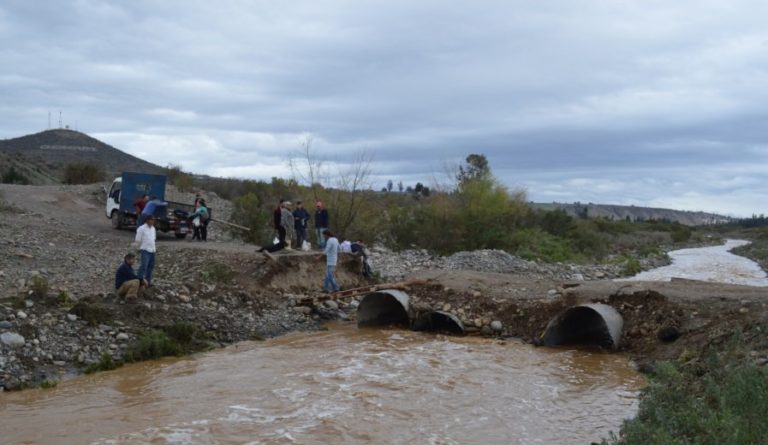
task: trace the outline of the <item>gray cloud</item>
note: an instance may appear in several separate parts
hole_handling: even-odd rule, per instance
[[[264,1],[112,2],[76,0],[49,5],[13,0],[0,4],[0,48],[1,137],[13,137],[44,129],[49,111],[63,110],[65,122],[127,151],[161,164],[173,162],[202,173],[264,178],[287,172],[286,158],[309,134],[322,157],[344,164],[360,148],[375,152],[374,171],[378,189],[389,179],[428,183],[441,175],[442,166],[474,152],[486,153],[496,174],[510,187],[525,187],[531,199],[661,205],[746,215],[765,211],[766,158],[768,151],[764,127],[768,97],[768,35],[764,25],[768,4],[752,0],[718,1],[539,2],[493,1],[479,3],[310,1],[281,4]]]

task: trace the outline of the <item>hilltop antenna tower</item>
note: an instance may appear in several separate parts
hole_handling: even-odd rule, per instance
[[[62,112],[60,109],[59,114],[59,127],[57,128],[62,128]]]

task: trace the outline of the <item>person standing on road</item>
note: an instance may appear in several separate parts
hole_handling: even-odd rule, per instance
[[[304,241],[308,241],[308,221],[310,218],[310,216],[306,209],[303,206],[301,201],[297,201],[297,207],[293,214],[295,222],[294,227],[296,232],[297,248],[301,249]]]
[[[150,214],[147,217],[144,224],[137,229],[134,245],[138,245],[140,256],[140,266],[137,274],[139,279],[144,281],[148,287],[152,285],[153,271],[155,263],[156,247],[156,230],[154,226],[155,222],[155,216]]]
[[[318,200],[316,203],[316,209],[314,217],[315,219],[315,227],[317,236],[318,248],[320,249],[324,249],[326,245],[326,241],[323,234],[325,230],[329,228],[329,217],[327,209],[325,209],[322,202]]]
[[[327,229],[322,233],[326,239],[326,244],[324,249],[324,253],[326,257],[326,271],[324,279],[323,288],[324,292],[336,292],[340,290],[335,278],[335,271],[338,259],[339,249],[339,240]],[[322,255],[317,258],[321,259]]]

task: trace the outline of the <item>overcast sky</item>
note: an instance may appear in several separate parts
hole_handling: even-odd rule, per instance
[[[64,124],[159,165],[174,163],[196,173],[264,179],[290,175],[286,160],[310,136],[317,155],[332,165],[354,159],[361,149],[373,154],[373,187],[380,190],[389,178],[410,185],[443,180],[445,165],[455,164],[471,153],[485,153],[496,176],[511,188],[525,188],[531,201],[614,203],[711,211],[740,216],[768,212],[768,4],[763,0],[628,1],[520,0],[447,2],[443,1],[140,1],[121,2],[1,0],[0,9],[0,140],[46,130],[50,110],[55,128],[61,109]]]

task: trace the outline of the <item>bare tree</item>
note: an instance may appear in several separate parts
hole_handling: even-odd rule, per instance
[[[339,172],[336,183],[336,188],[331,195],[330,210],[334,221],[331,222],[341,236],[345,236],[348,231],[361,211],[366,201],[364,192],[371,190],[371,165],[374,157],[372,153],[366,150],[361,150],[355,154],[354,160],[343,170]]]
[[[324,163],[317,155],[312,146],[313,140],[312,135],[307,135],[301,142],[300,147],[288,161],[294,180],[299,184],[305,185],[311,189],[315,201],[320,200],[320,193],[324,185],[328,183],[328,178],[326,174]]]
[[[301,142],[301,146],[288,161],[295,181],[310,188],[315,201],[322,200],[326,202],[330,218],[330,224],[334,232],[341,236],[345,235],[365,205],[364,192],[371,190],[371,165],[373,158],[373,154],[365,150],[360,150],[349,163],[324,163],[313,148],[313,139],[309,135]]]

